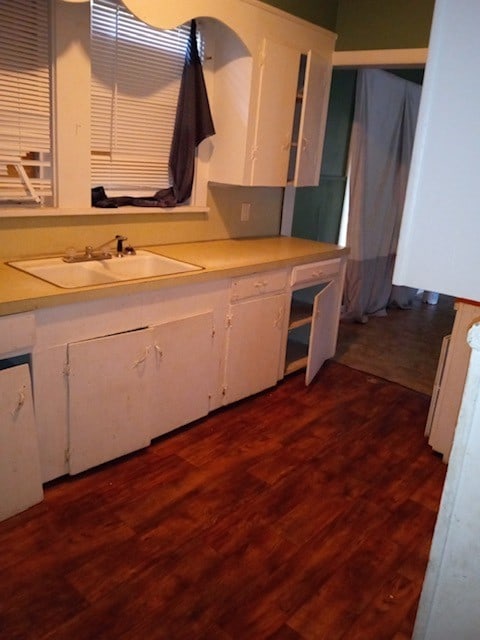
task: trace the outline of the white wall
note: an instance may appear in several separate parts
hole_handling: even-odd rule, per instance
[[[480,87],[478,80],[480,4],[477,0],[436,0],[431,36],[416,135],[394,275],[394,283],[435,291],[473,300],[480,300],[480,279],[478,271],[480,264],[478,243],[480,236],[480,119],[479,115]]]
[[[480,177],[478,173],[480,165],[480,85],[478,79],[480,4],[477,0],[436,0],[421,104],[393,283],[431,290],[480,301],[480,262],[478,244],[480,236]],[[480,507],[478,490],[480,470],[480,323],[470,330],[469,341],[473,351],[445,485],[415,627],[414,640],[477,640],[480,636]]]

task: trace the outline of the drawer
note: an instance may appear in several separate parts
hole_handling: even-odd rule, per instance
[[[29,352],[33,346],[35,341],[35,318],[33,313],[23,313],[0,317],[0,357],[19,354]]]
[[[341,261],[340,259],[334,259],[298,266],[293,268],[291,276],[291,284],[292,286],[300,284],[318,282],[324,281],[332,278],[338,275],[340,271]]]
[[[234,302],[247,298],[254,297],[270,293],[284,290],[287,283],[287,270],[282,270],[273,272],[265,272],[239,278],[232,281],[231,294],[231,301]]]

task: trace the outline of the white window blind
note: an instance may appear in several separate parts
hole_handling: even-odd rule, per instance
[[[169,186],[168,162],[181,78],[190,28],[190,24],[171,30],[156,29],[138,20],[115,0],[94,0],[92,7],[92,187],[103,186],[108,195],[149,195],[161,188]]]
[[[51,195],[50,88],[48,33],[48,3],[43,0],[2,0],[0,7],[0,202],[25,199],[40,202],[43,196]]]

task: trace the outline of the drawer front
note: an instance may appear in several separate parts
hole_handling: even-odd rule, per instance
[[[291,278],[291,286],[295,285],[327,280],[332,278],[339,274],[340,271],[341,259],[335,259],[333,260],[328,260],[295,267],[293,268]]]
[[[30,351],[34,344],[35,340],[35,319],[34,314],[30,313],[9,315],[0,318],[0,357],[24,353]]]
[[[260,273],[236,279],[232,281],[231,294],[231,301],[233,302],[244,299],[259,296],[270,293],[284,290],[287,283],[287,270]]]

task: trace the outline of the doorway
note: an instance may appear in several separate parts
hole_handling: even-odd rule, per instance
[[[412,301],[411,309],[406,310],[395,308],[389,309],[387,317],[371,318],[367,324],[341,322],[335,360],[353,368],[364,371],[398,383],[426,394],[431,395],[444,336],[450,333],[454,318],[453,299],[447,296],[440,296],[437,305],[426,304],[420,292]],[[342,244],[338,239],[345,224],[344,199],[347,188],[347,171],[348,153],[354,110],[357,68],[333,70],[320,183],[318,188],[302,188],[296,190],[292,227],[292,236]],[[423,82],[424,68],[387,69],[401,78],[419,84]]]

